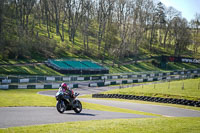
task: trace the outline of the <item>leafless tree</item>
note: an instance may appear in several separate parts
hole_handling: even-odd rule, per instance
[[[194,53],[197,53],[198,51],[199,46],[200,48],[200,38],[199,34],[200,24],[200,14],[196,13],[195,16],[196,17],[192,20],[191,21],[191,29],[193,37],[192,41],[193,39],[193,45]]]
[[[1,44],[2,37],[3,23],[3,18],[4,4],[4,0],[1,0],[0,3],[0,46]]]
[[[176,56],[180,56],[181,54],[186,48],[190,43],[191,42],[190,37],[191,39],[191,33],[190,33],[187,20],[183,18],[183,19],[179,17],[175,17],[173,20],[172,24],[174,36],[175,46],[174,55]]]
[[[173,18],[180,16],[180,12],[173,8],[174,7],[168,7],[170,8],[166,9],[167,10],[166,13],[166,23],[165,27],[164,31],[165,29],[164,34],[164,40],[163,44],[164,48],[166,47],[166,43],[167,39],[169,33],[172,28],[172,22]]]

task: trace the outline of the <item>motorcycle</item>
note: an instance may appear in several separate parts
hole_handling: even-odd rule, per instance
[[[80,113],[82,110],[82,105],[80,101],[75,98],[79,95],[79,93],[75,93],[75,95],[74,93],[75,97],[74,99],[71,103],[69,94],[67,94],[63,92],[59,91],[60,92],[57,92],[55,97],[57,101],[56,107],[58,112],[60,113],[64,113],[62,112],[69,110],[74,110],[76,114],[77,113]]]

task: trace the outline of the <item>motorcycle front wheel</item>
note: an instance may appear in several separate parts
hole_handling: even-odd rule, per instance
[[[65,106],[63,101],[58,101],[56,106],[57,110],[59,113],[63,113],[65,110]]]
[[[82,110],[82,105],[80,101],[78,100],[76,100],[75,105],[74,111],[77,113],[80,113]]]

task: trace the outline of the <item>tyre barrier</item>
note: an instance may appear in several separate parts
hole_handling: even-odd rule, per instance
[[[189,100],[183,99],[167,98],[156,97],[144,96],[129,95],[115,94],[93,94],[92,97],[95,98],[116,98],[121,99],[136,100],[148,101],[152,102],[167,103],[174,104],[178,104],[182,105],[191,106],[200,107],[200,101]]]

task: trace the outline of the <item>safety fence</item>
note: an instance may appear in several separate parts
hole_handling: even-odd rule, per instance
[[[20,78],[21,77],[16,78],[6,77],[7,78],[2,78],[1,81],[0,89],[49,89],[58,88],[60,84],[58,81],[66,82],[67,81],[78,81],[95,80],[99,80],[101,81],[91,82],[93,83],[88,83],[88,87],[100,87],[112,85],[129,84],[136,83],[149,82],[166,80],[170,81],[171,80],[176,80],[200,77],[200,70],[191,70],[189,71],[178,71],[166,73],[154,73],[148,74],[130,75],[132,74],[126,75],[111,75],[84,77],[73,77],[75,76],[69,77],[60,77],[62,76],[56,77],[46,77],[42,76],[25,78],[24,77]],[[73,88],[78,88],[80,84],[76,83],[69,83],[70,87]],[[17,84],[12,84],[12,83],[16,83]],[[49,81],[50,83],[46,82]]]
[[[4,84],[19,83],[17,84],[24,83],[45,83],[58,82],[65,81],[63,82],[77,81],[81,81],[98,80],[104,80],[121,79],[131,79],[148,78],[155,78],[164,76],[175,75],[187,75],[196,74],[200,74],[200,70],[188,70],[186,71],[176,71],[164,73],[160,72],[149,73],[135,74],[132,73],[128,74],[122,74],[112,75],[94,76],[68,76],[70,77],[62,76],[14,76],[0,77],[0,84]]]
[[[113,81],[98,82],[94,83],[90,83],[89,86],[90,87],[100,87],[112,85],[128,84],[136,83],[149,82],[157,81],[168,80],[168,81],[175,80],[187,79],[191,78],[195,78],[200,77],[200,74],[191,74],[189,75],[184,75],[168,76],[156,77],[152,78],[150,77],[146,78],[132,79],[123,80]]]
[[[60,84],[56,84],[55,83],[51,84],[44,84],[30,85],[0,85],[0,89],[5,89],[3,90],[12,89],[56,89],[60,87]],[[78,88],[78,84],[69,84],[69,86],[68,84],[69,88]]]

